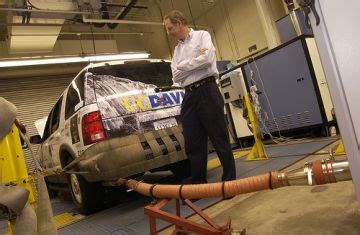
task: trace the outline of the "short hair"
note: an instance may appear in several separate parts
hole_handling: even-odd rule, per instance
[[[186,18],[185,18],[183,13],[177,10],[174,10],[170,11],[166,16],[165,14],[164,20],[169,19],[172,24],[176,24],[179,21],[183,23],[185,25],[187,25],[187,21]]]

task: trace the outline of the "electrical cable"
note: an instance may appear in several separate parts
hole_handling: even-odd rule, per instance
[[[37,7],[33,4],[29,1],[31,0],[26,0],[27,4],[30,6],[32,7],[30,8],[33,8],[37,10],[45,10],[47,9],[42,9]]]
[[[173,56],[169,38],[165,28],[164,26],[163,28],[167,42],[168,47],[170,55],[170,58],[174,57]],[[164,18],[163,13],[161,7],[159,3],[157,3],[159,10],[161,18],[162,22]],[[172,4],[172,1],[171,2]]]
[[[289,137],[284,137],[281,133],[279,126],[277,122],[271,105],[268,97],[266,91],[258,66],[254,58],[250,57],[248,61],[247,59],[247,64],[249,68],[250,72],[250,80],[252,84],[256,86],[257,84],[253,77],[254,75],[254,71],[249,62],[250,59],[254,63],[256,70],[256,72],[260,81],[262,89],[262,93],[263,92],[268,106],[277,130],[279,137],[277,137],[273,136],[265,123],[268,118],[268,117],[264,119],[260,111],[258,118],[266,134],[268,134],[272,141],[273,141],[278,144],[282,144],[286,143],[290,141],[301,141],[305,139],[305,138],[296,139],[296,140]]]
[[[197,27],[193,16],[189,2],[189,0],[187,0],[187,3],[191,17],[195,30],[197,30]]]
[[[261,111],[261,107],[259,101],[258,103],[258,96],[256,93],[256,91],[250,91],[251,103],[255,110],[255,114],[257,118],[262,126],[263,130],[264,128],[267,134],[268,132],[271,136],[271,134],[267,127],[264,123],[262,119]],[[249,63],[250,58],[248,61],[247,59],[247,64],[250,69],[250,81],[252,85],[252,86],[256,86],[256,82],[253,78],[254,73]],[[262,138],[264,137],[263,133],[261,133]],[[257,102],[254,101],[256,101],[257,99]],[[256,94],[256,98],[255,96]]]
[[[22,17],[22,24],[29,24],[30,22],[31,12],[29,11],[25,11],[21,13]],[[30,10],[33,8],[28,4],[27,0],[23,0],[23,7],[24,9],[28,9]]]
[[[205,10],[206,9],[202,0],[201,3],[202,12],[205,12],[204,14],[205,16],[206,24],[209,25],[209,29],[208,30],[211,35],[213,35],[213,42],[215,49],[216,47],[215,53],[217,54],[217,58],[220,58],[220,61],[222,58],[221,53],[218,47],[218,45],[215,32],[213,29],[212,24],[210,24],[207,10],[206,13]],[[211,33],[210,31],[211,29]]]
[[[100,11],[102,12],[102,19],[110,19],[110,17],[108,11],[107,4],[102,2],[101,5]],[[100,28],[105,26],[107,24],[105,23],[94,23],[95,28],[96,27],[99,27]]]
[[[81,50],[81,54],[83,57],[84,53],[81,37],[81,34],[78,34],[80,44]]]
[[[280,158],[293,157],[305,155],[306,156],[310,155],[315,156],[320,156],[329,155],[329,153],[316,153],[310,152],[306,152],[304,153],[295,154],[291,154],[279,155],[270,156],[268,157],[272,159],[275,158]],[[344,156],[347,154],[339,154],[336,156]]]
[[[257,85],[256,82],[253,77],[254,75],[254,71],[249,63],[249,61],[251,58],[256,67],[257,72],[259,79],[260,80],[264,95],[268,105],[275,124],[276,126],[280,137],[282,137],[281,134],[278,124],[276,121],[275,116],[273,112],[272,108],[267,95],[263,81],[261,77],[261,75],[257,66],[257,64],[253,57],[251,57],[247,62],[247,64],[250,70],[250,79],[253,84],[254,85],[256,86]],[[267,135],[268,133],[271,137],[272,136],[269,130],[268,131]],[[261,121],[265,121],[261,119],[261,115],[260,117]],[[264,126],[267,126],[264,124],[263,122]]]
[[[32,144],[31,144],[27,135],[28,134],[25,134],[21,131],[19,131],[19,133],[21,137],[25,142],[27,144],[30,151],[30,155],[36,167],[35,170],[35,172],[42,172],[43,170],[43,169],[40,165],[40,164],[36,159],[35,155],[32,148]]]
[[[253,60],[253,61],[255,65],[255,67],[259,76],[260,81],[263,88],[263,90],[267,103],[268,103],[271,114],[273,116],[274,120],[275,123],[278,130],[279,136],[281,137],[280,129],[276,120],[275,121],[275,116],[272,109],[269,99],[267,95],[265,87],[259,70],[257,64],[255,60]]]
[[[229,125],[227,125],[227,127],[228,131],[235,142],[236,144],[237,140],[237,138],[238,137],[234,136],[234,134],[229,127]]]
[[[93,27],[91,23],[90,26],[92,38],[93,45],[94,55],[97,55],[95,41],[93,29]]]
[[[132,8],[137,2],[139,0],[131,0],[130,2],[125,8],[122,12],[117,15],[116,20],[120,20],[124,18],[129,12]],[[109,23],[107,24],[110,29],[115,29],[118,25],[118,23]]]
[[[231,34],[233,39],[234,44],[238,59],[240,56],[240,50],[239,50],[237,41],[234,31],[233,27],[231,22],[230,15],[228,8],[227,8],[225,3],[224,0],[222,0],[223,6],[226,13],[225,15],[227,19],[230,29]]]
[[[227,17],[226,19],[226,14],[224,8],[224,1],[223,0],[221,5],[223,6],[222,9],[222,11],[223,15],[222,13],[223,19],[224,21],[228,21]],[[230,41],[231,41],[230,36],[229,30],[228,27],[229,21],[228,24],[225,24],[225,28],[227,33],[227,36],[229,40]],[[233,57],[236,57],[236,55],[235,55],[232,43],[230,42],[230,46]]]
[[[234,134],[233,132],[230,128],[229,126],[232,119],[232,118],[233,117],[229,118],[228,114],[226,114],[227,118],[226,120],[229,122],[226,126],[227,126],[227,129],[233,139],[237,144],[238,142],[237,137],[236,135],[236,131],[234,127]],[[228,108],[231,116],[230,105],[227,109],[225,106],[226,112],[228,112]]]

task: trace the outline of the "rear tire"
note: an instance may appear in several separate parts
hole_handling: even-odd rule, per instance
[[[83,214],[89,214],[101,209],[103,201],[104,195],[104,188],[100,182],[91,183],[87,181],[83,176],[76,174],[68,174],[68,180],[70,189],[72,197],[78,211]]]

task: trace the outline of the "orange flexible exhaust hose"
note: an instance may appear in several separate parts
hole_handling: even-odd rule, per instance
[[[134,190],[144,195],[156,198],[167,198],[190,199],[196,199],[218,197],[226,198],[241,194],[259,191],[267,189],[274,189],[283,186],[278,180],[278,172],[272,172],[252,177],[216,183],[203,184],[185,185],[170,185],[150,184],[137,181],[132,179],[128,180],[124,179],[119,179],[116,184],[125,185],[129,188]]]
[[[169,185],[151,184],[145,183],[131,179],[120,179],[115,183],[118,185],[124,185],[131,189],[135,190],[141,194],[155,198],[197,199],[205,198],[218,197],[228,198],[237,195],[269,189],[273,189],[285,186],[298,185],[317,185],[342,181],[351,180],[350,170],[348,161],[335,161],[331,158],[316,162],[307,162],[304,166],[283,172],[271,172],[252,177],[223,182],[205,184],[183,185]]]

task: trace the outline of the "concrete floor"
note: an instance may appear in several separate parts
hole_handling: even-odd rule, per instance
[[[204,211],[215,221],[222,226],[230,216],[232,223],[232,234],[239,234],[244,230],[248,234],[356,234],[360,234],[360,205],[357,201],[353,185],[351,181],[337,183],[319,186],[295,186],[236,196],[230,200],[222,201],[212,206]],[[328,155],[318,155],[328,151],[331,146],[323,149],[288,167],[287,169],[303,166],[306,161],[312,161],[328,157]],[[171,234],[174,228],[170,227],[159,234]],[[189,219],[199,222],[203,221],[196,216]],[[340,156],[338,160],[345,159],[345,156]],[[116,219],[113,214],[108,218]],[[295,148],[295,152],[301,149]],[[143,209],[140,205],[141,213]],[[0,234],[2,234],[0,224]],[[332,146],[336,146],[335,142]]]
[[[312,187],[302,186],[282,188],[272,191],[266,191],[253,194],[247,197],[240,196],[228,201],[222,202],[207,211],[208,215],[220,224],[224,223],[230,215],[233,229],[239,231],[246,228],[246,234],[360,234],[360,206],[356,200],[353,184],[349,181],[330,185],[316,186]]]
[[[220,225],[223,225],[230,216],[232,224],[232,234],[240,234],[241,231],[245,230],[246,234],[360,234],[360,205],[356,199],[353,183],[349,181],[332,184],[316,186],[294,186],[248,194],[243,195],[239,195],[230,200],[222,201],[204,211]],[[288,169],[303,165],[307,161],[320,159],[327,156],[312,155],[289,167]],[[171,234],[173,228],[169,228],[160,234]],[[202,221],[198,216],[194,216],[190,219],[198,222]]]

